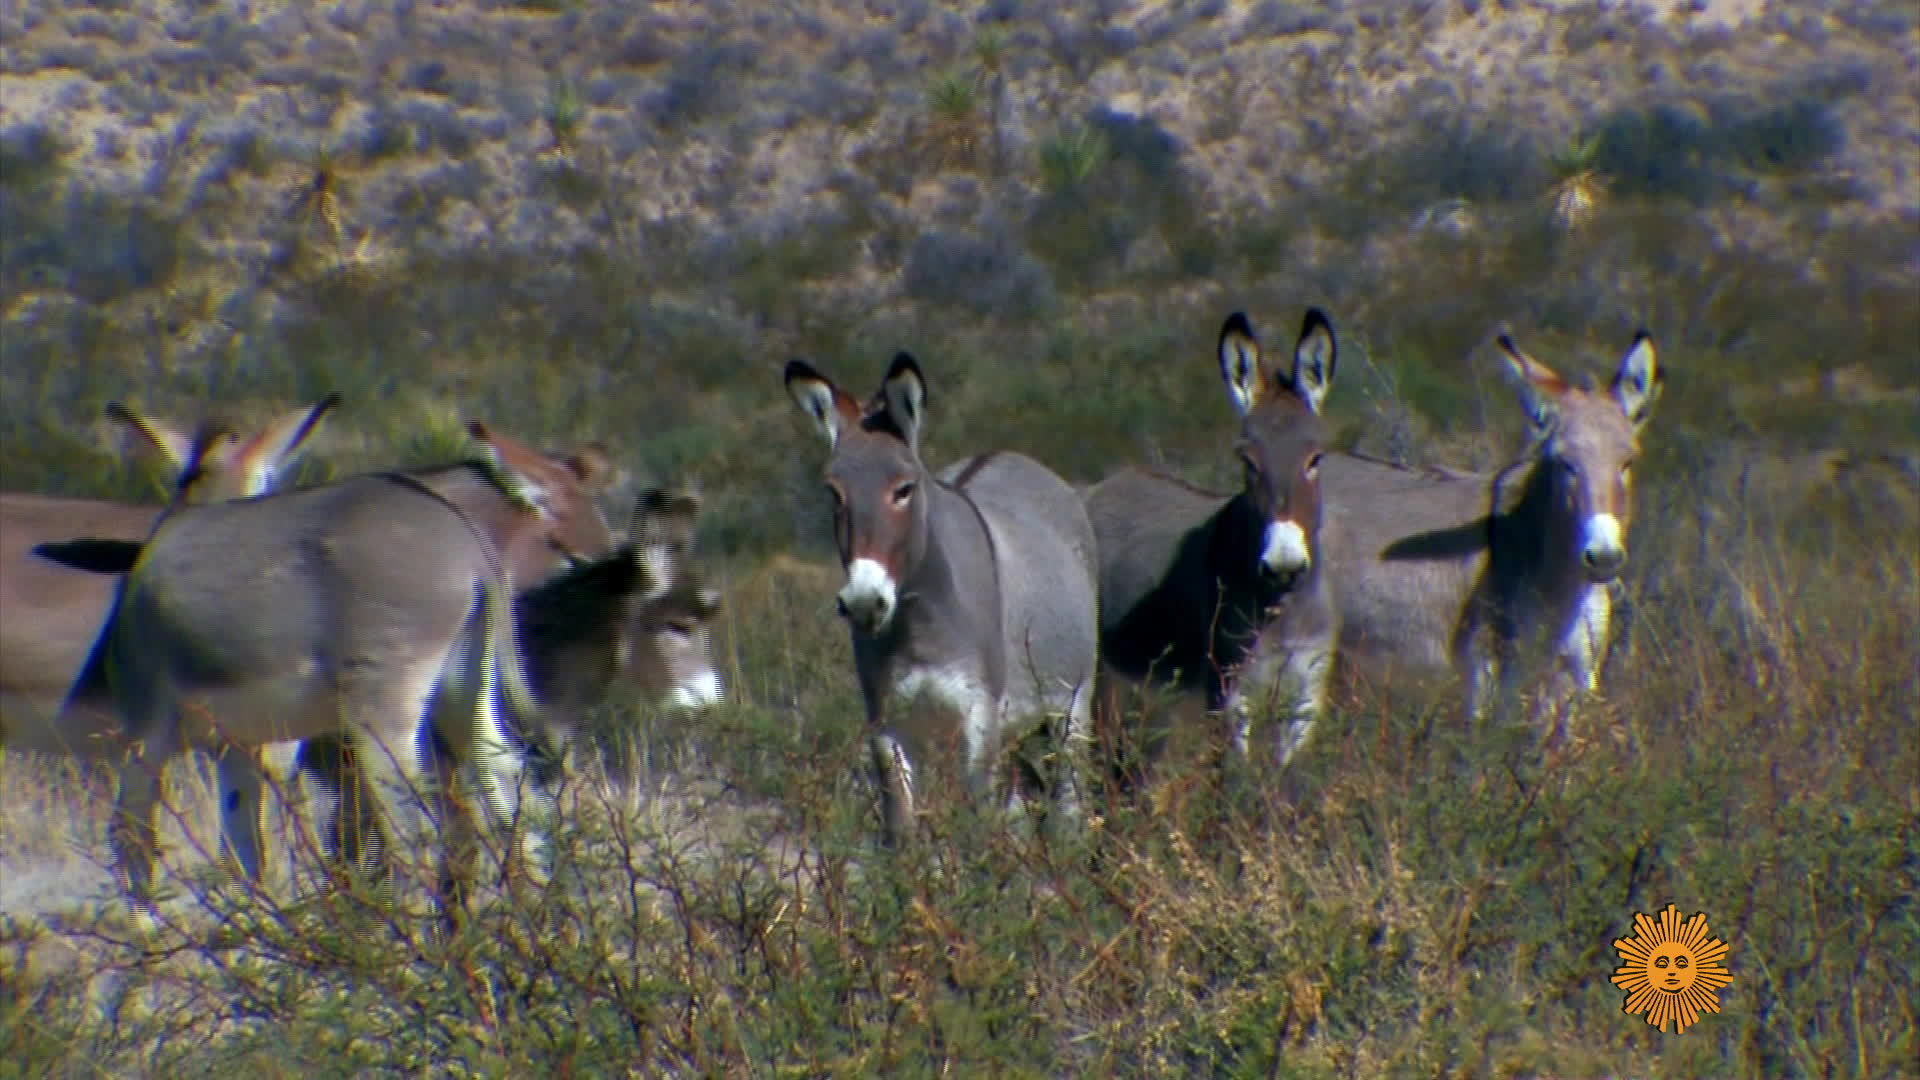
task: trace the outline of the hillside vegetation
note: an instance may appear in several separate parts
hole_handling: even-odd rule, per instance
[[[736,5],[588,0],[345,0],[329,3],[26,2],[0,10],[0,487],[158,501],[156,479],[119,462],[101,407],[122,398],[158,415],[257,418],[336,389],[346,397],[300,480],[450,456],[465,417],[556,448],[604,439],[628,473],[609,518],[646,482],[688,482],[706,495],[700,542],[727,599],[721,629],[730,702],[689,724],[619,705],[652,765],[644,799],[608,799],[590,774],[572,793],[567,873],[543,896],[489,897],[462,935],[439,940],[422,906],[315,893],[307,827],[276,826],[303,868],[257,898],[215,890],[209,798],[195,770],[174,777],[172,925],[151,940],[130,933],[106,871],[105,806],[67,762],[0,760],[0,1075],[1899,1077],[1920,1057],[1920,824],[1920,14],[1904,3],[1239,0]],[[1236,309],[1282,354],[1309,303],[1331,313],[1342,349],[1328,408],[1338,445],[1405,462],[1491,469],[1520,450],[1523,418],[1488,343],[1499,327],[1567,375],[1608,373],[1638,326],[1652,330],[1668,382],[1637,470],[1627,626],[1565,747],[1455,719],[1457,686],[1339,672],[1332,714],[1286,777],[1220,790],[1206,725],[1187,723],[1137,799],[1099,799],[1086,847],[1055,848],[961,807],[942,771],[919,844],[881,856],[814,436],[780,388],[781,364],[799,354],[861,392],[906,348],[928,373],[930,462],[1009,446],[1082,483],[1142,461],[1221,487],[1236,482],[1212,335]],[[1676,1036],[1622,1014],[1611,942],[1669,903],[1707,914],[1733,974],[1718,1013]]]

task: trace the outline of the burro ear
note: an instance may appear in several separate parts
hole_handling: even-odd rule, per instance
[[[1244,312],[1234,312],[1224,322],[1218,338],[1218,356],[1221,373],[1231,403],[1237,414],[1244,416],[1260,403],[1264,391],[1260,347],[1252,326]]]
[[[1655,350],[1650,333],[1641,328],[1624,355],[1611,386],[1612,393],[1622,412],[1637,430],[1646,423],[1661,395],[1664,383],[1664,372],[1657,362]]]
[[[1496,341],[1503,354],[1507,371],[1518,392],[1521,404],[1537,433],[1552,427],[1558,417],[1559,400],[1568,390],[1567,384],[1557,373],[1520,350],[1508,333],[1501,333]]]
[[[583,491],[593,493],[604,491],[613,481],[618,470],[605,443],[595,441],[578,448],[564,459],[563,464],[575,477]]]
[[[256,435],[237,445],[232,454],[230,471],[239,482],[239,490],[221,490],[217,497],[228,498],[248,497],[268,490],[292,466],[323,419],[340,404],[341,396],[336,392],[327,395],[310,407],[290,411],[277,418]]]
[[[895,354],[882,384],[881,395],[889,415],[911,448],[918,453],[927,395],[924,377],[915,359],[908,352],[902,351]]]
[[[1337,342],[1330,319],[1321,309],[1314,307],[1306,312],[1300,337],[1294,350],[1293,390],[1314,413],[1321,413],[1324,400],[1334,378],[1337,362]]]
[[[132,437],[136,447],[158,452],[166,461],[171,473],[177,474],[186,467],[193,455],[194,434],[169,420],[146,416],[117,401],[106,404],[105,413],[108,420],[119,426]]]
[[[857,407],[851,407],[851,402],[830,380],[805,361],[797,358],[787,362],[783,381],[792,400],[812,421],[831,447],[836,445],[843,426],[851,420],[857,420]]]
[[[691,549],[694,541],[701,501],[698,495],[690,491],[679,489],[650,488],[640,494],[636,502],[630,533],[635,540],[644,545],[668,545],[681,550]]]

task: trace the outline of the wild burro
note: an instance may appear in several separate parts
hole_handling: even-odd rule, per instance
[[[121,768],[119,805],[110,835],[137,912],[150,910],[159,779],[167,761],[189,747],[235,751],[221,755],[223,825],[242,867],[257,880],[260,866],[257,749],[270,743],[338,734],[350,740],[358,768],[356,849],[380,853],[393,821],[380,821],[376,801],[394,809],[418,789],[425,725],[448,736],[450,761],[472,767],[488,809],[505,825],[517,818],[520,755],[497,709],[503,701],[527,732],[539,730],[514,637],[510,587],[501,552],[471,515],[419,477],[389,472],[241,502],[182,506],[178,493],[119,586],[112,612],[82,676],[82,686],[105,678],[134,749]],[[466,802],[430,788],[452,844],[442,868],[442,896],[455,903],[464,892],[478,831]],[[181,477],[190,480],[206,447],[201,440]],[[517,504],[543,515],[533,496],[510,492]]]
[[[413,470],[400,475],[448,501],[477,526],[502,554],[509,579],[516,582],[545,580],[557,569],[612,549],[612,536],[593,499],[614,472],[605,448],[595,443],[563,455],[538,452],[476,420],[467,426],[478,452],[462,462]],[[92,642],[112,603],[114,583],[100,573],[126,573],[139,559],[142,541],[93,536],[38,543],[36,573],[79,599],[102,593],[99,618],[86,641]],[[259,880],[264,781],[256,755],[224,751],[220,757],[222,849],[250,879]],[[75,682],[57,730],[61,740],[87,746],[119,746],[121,727],[105,677],[93,677]],[[189,504],[210,502],[221,489],[208,481],[237,471],[218,451],[195,465],[196,480],[183,498]],[[298,748],[299,758],[333,763],[335,783],[322,791],[336,791],[347,757],[337,735],[324,735]],[[327,837],[339,836],[344,803],[329,806]],[[67,641],[76,671],[87,655],[87,644]],[[144,536],[161,509],[125,508],[146,515],[138,534]],[[188,450],[177,432],[169,458],[181,462]],[[164,423],[136,417],[137,422],[164,433],[172,429]]]
[[[879,390],[865,406],[800,359],[787,364],[784,378],[789,394],[830,445],[824,479],[833,505],[833,532],[847,577],[837,603],[849,626],[887,840],[902,839],[914,811],[915,767],[937,743],[959,743],[969,795],[982,805],[994,798],[998,765],[1014,740],[1044,724],[1053,738],[1046,783],[1055,819],[1075,819],[1079,811],[1073,756],[1088,727],[1098,644],[1096,605],[1097,551],[1092,528],[1074,488],[1038,462],[1012,451],[989,452],[954,464],[935,476],[922,461],[919,448],[928,391],[917,363],[903,352],[895,357]],[[922,693],[945,707],[957,727],[902,725],[899,705]]]
[[[1243,477],[1240,491],[1229,495],[1204,490],[1159,472],[1129,466],[1089,489],[1084,498],[1101,554],[1102,724],[1118,723],[1120,685],[1129,679],[1204,696],[1208,712],[1229,718],[1229,738],[1238,757],[1247,757],[1253,716],[1271,710],[1277,723],[1273,761],[1283,767],[1306,739],[1322,709],[1335,632],[1322,552],[1319,477],[1326,435],[1320,412],[1335,373],[1338,347],[1331,323],[1320,309],[1308,310],[1288,368],[1265,361],[1253,328],[1243,312],[1230,315],[1219,332],[1217,352],[1221,375],[1240,424],[1234,444]],[[1242,680],[1250,662],[1259,668],[1256,679]]]
[[[687,493],[652,488],[639,496],[627,543],[602,558],[577,561],[570,569],[518,595],[513,606],[532,693],[540,708],[540,729],[527,739],[536,786],[550,795],[574,746],[583,742],[604,754],[610,779],[623,791],[632,785],[626,742],[631,733],[590,728],[590,713],[625,683],[654,705],[687,710],[706,708],[724,700],[724,689],[710,655],[711,627],[722,603],[696,561],[693,543],[699,500]],[[350,743],[336,735],[303,742],[297,763],[334,809],[322,840],[329,853],[353,861],[362,855],[351,847],[355,834],[337,812],[356,757]],[[431,731],[429,749],[440,783],[450,781],[454,760],[448,755],[457,733]]]
[[[70,558],[84,562],[132,561],[131,553],[153,528],[162,508],[101,500],[0,492],[0,747],[53,755],[105,759],[121,753],[120,723],[105,692],[66,701],[113,604],[114,579],[41,556],[35,549],[52,543],[67,546]],[[180,498],[190,504],[250,497],[268,489],[291,466],[338,399],[337,395],[285,414],[252,433],[236,432],[213,420],[202,426],[203,442],[193,473],[181,487]],[[180,477],[195,449],[195,430],[115,403],[108,406],[107,417],[127,432],[137,449],[156,453]]]
[[[606,558],[579,562],[568,572],[518,596],[515,611],[532,683],[553,749],[585,744],[598,751],[614,787],[625,790],[633,784],[630,732],[590,727],[589,715],[624,683],[655,708],[694,712],[723,702],[726,691],[711,654],[711,632],[723,604],[699,560],[696,541],[701,499],[687,491],[656,488],[640,493],[624,545]]]
[[[1327,515],[1327,548],[1343,654],[1359,664],[1405,663],[1436,670],[1456,669],[1465,681],[1465,709],[1474,718],[1511,699],[1531,658],[1545,652],[1550,668],[1534,717],[1551,716],[1557,736],[1568,704],[1580,693],[1595,691],[1612,621],[1610,588],[1626,561],[1634,463],[1641,433],[1659,397],[1663,378],[1650,336],[1641,330],[1626,351],[1607,390],[1569,383],[1502,334],[1497,342],[1530,424],[1530,444],[1517,462],[1493,475],[1400,467],[1354,455],[1328,454],[1321,480]]]

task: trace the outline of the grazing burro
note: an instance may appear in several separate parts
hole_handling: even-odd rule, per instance
[[[849,627],[887,842],[903,840],[914,812],[915,767],[934,746],[959,744],[968,794],[980,805],[991,805],[1001,764],[1014,742],[1044,725],[1052,739],[1044,783],[1050,790],[1050,825],[1056,828],[1080,814],[1074,760],[1089,728],[1092,688],[1097,660],[1097,546],[1076,489],[1033,459],[1011,451],[991,451],[931,473],[919,453],[928,390],[917,362],[900,352],[865,407],[801,359],[788,362],[783,376],[788,393],[830,445],[824,480],[833,505],[833,531],[846,579],[836,599]],[[902,724],[903,704],[924,692],[957,726]]]
[[[49,754],[105,758],[121,750],[120,726],[105,682],[75,683],[113,603],[116,573],[129,569],[164,508],[98,500],[0,492],[0,746]],[[594,443],[564,455],[537,452],[475,420],[468,427],[480,453],[469,462],[417,470],[411,474],[489,525],[516,583],[543,581],[572,557],[601,556],[614,542],[592,499],[613,473],[606,450]],[[289,413],[250,438],[225,435],[206,448],[183,502],[197,504],[258,495],[294,461],[305,440],[326,410],[318,406]],[[177,476],[185,465],[193,434],[175,423],[113,405],[107,415],[163,457]],[[499,470],[511,475],[514,488],[540,503],[541,514],[513,502],[489,476]]]
[[[241,502],[169,507],[119,584],[112,611],[80,680],[86,685],[105,679],[134,749],[121,766],[119,800],[110,836],[137,913],[149,913],[160,775],[166,762],[189,747],[241,751],[221,754],[223,832],[250,878],[260,876],[259,806],[232,794],[258,791],[257,751],[267,744],[339,733],[354,745],[358,783],[353,850],[382,852],[385,832],[375,802],[396,806],[420,776],[425,725],[448,735],[450,760],[473,769],[487,808],[503,824],[517,818],[521,757],[497,711],[503,702],[525,732],[540,730],[514,634],[509,583],[500,548],[455,502],[415,476],[387,472]],[[450,841],[442,863],[441,894],[453,912],[464,895],[478,828],[466,800],[431,792]],[[495,470],[487,478],[543,519],[547,512]],[[181,476],[192,477],[203,439]]]
[[[1235,755],[1246,758],[1256,701],[1240,690],[1241,667],[1258,653],[1263,689],[1278,691],[1274,762],[1283,768],[1306,739],[1322,709],[1335,632],[1322,552],[1319,477],[1326,437],[1320,411],[1336,371],[1337,343],[1330,320],[1317,308],[1308,311],[1288,369],[1265,361],[1245,313],[1234,312],[1221,327],[1217,348],[1220,371],[1239,423],[1234,445],[1243,477],[1241,490],[1230,495],[1206,491],[1159,472],[1131,466],[1087,489],[1084,500],[1099,544],[1102,676],[1099,706],[1102,727],[1119,723],[1119,688],[1126,679],[1203,695],[1210,714],[1228,717]]]
[[[1660,395],[1663,377],[1650,336],[1643,329],[1632,339],[1607,390],[1569,383],[1502,334],[1496,340],[1531,427],[1528,447],[1515,463],[1493,475],[1400,467],[1353,455],[1329,454],[1321,466],[1328,554],[1343,657],[1360,664],[1401,663],[1433,670],[1456,670],[1465,681],[1465,711],[1475,719],[1511,702],[1530,659],[1545,651],[1552,661],[1534,718],[1551,716],[1556,737],[1574,696],[1595,691],[1612,621],[1610,588],[1626,561],[1634,464],[1642,431]]]
[[[539,733],[524,742],[530,752],[534,783],[546,794],[557,783],[569,752],[582,742],[601,752],[614,785],[624,790],[632,785],[625,734],[589,728],[589,714],[625,681],[651,703],[692,711],[720,703],[725,692],[710,655],[711,626],[722,602],[695,561],[693,538],[700,502],[689,493],[652,488],[639,496],[626,544],[603,558],[577,561],[572,567],[515,598],[515,616],[531,688],[541,708]],[[321,840],[328,855],[356,860],[362,857],[339,809],[354,760],[351,744],[335,735],[302,742],[297,762],[331,809]],[[429,745],[440,784],[451,780],[450,733],[432,730]]]
[[[161,508],[103,500],[0,492],[0,747],[13,751],[104,759],[124,749],[118,720],[104,691],[72,703],[67,717],[55,723],[113,603],[114,580],[36,555],[39,545],[83,538],[139,543],[152,529]],[[294,461],[338,398],[330,397],[312,406],[288,412],[246,436],[215,423],[180,498],[188,503],[201,503],[248,497],[265,491]],[[116,402],[107,407],[107,418],[125,431],[137,450],[157,453],[179,477],[193,452],[194,430],[165,419],[145,416]]]
[[[624,681],[654,706],[694,712],[723,702],[726,691],[711,654],[711,626],[721,611],[721,598],[698,561],[696,540],[701,500],[689,491],[654,488],[640,493],[624,546],[605,558],[577,563],[570,571],[517,597],[515,609],[532,684],[554,749],[591,744],[600,754],[610,781],[622,791],[632,786],[630,733],[589,728],[588,717]]]

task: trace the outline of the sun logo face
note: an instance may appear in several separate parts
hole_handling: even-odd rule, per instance
[[[1665,1032],[1669,1021],[1677,1035],[1699,1019],[1702,1012],[1720,1012],[1716,991],[1730,983],[1730,973],[1721,963],[1729,948],[1723,941],[1707,937],[1707,918],[1703,912],[1683,922],[1676,905],[1669,904],[1656,921],[1643,914],[1634,914],[1635,936],[1612,942],[1624,962],[1610,980],[1628,993],[1622,1011],[1628,1015],[1644,1013],[1647,1022]]]

